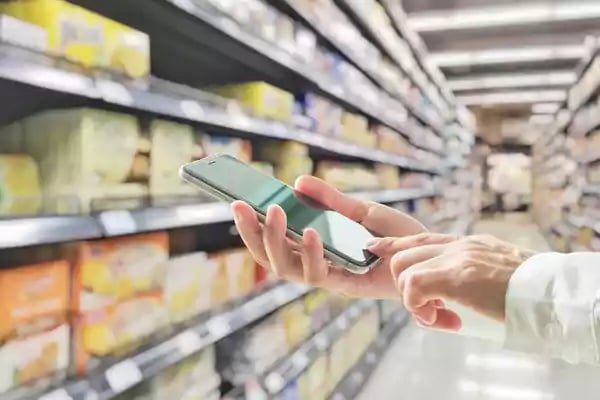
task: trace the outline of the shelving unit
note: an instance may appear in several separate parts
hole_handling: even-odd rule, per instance
[[[345,67],[364,86],[356,86],[343,75],[315,67],[294,50],[286,49],[254,32],[209,0],[147,0],[142,8],[135,0],[68,0],[72,3],[149,34],[151,46],[151,74],[143,79],[133,80],[114,70],[86,67],[61,57],[11,43],[0,30],[0,100],[6,105],[0,112],[0,128],[47,110],[83,107],[134,115],[140,124],[157,119],[183,124],[206,135],[242,138],[253,145],[252,159],[267,142],[293,142],[307,145],[310,161],[346,163],[375,168],[392,166],[397,175],[417,179],[422,185],[408,184],[364,186],[346,192],[359,199],[382,203],[415,214],[433,229],[459,235],[467,232],[474,219],[466,214],[474,184],[460,175],[473,142],[458,121],[444,81],[431,69],[397,9],[383,1],[379,3],[389,18],[394,39],[406,46],[407,60],[350,0],[337,0],[333,3],[374,52],[371,59],[349,47],[295,0],[263,1],[293,20],[294,27],[313,33],[320,50]],[[229,298],[183,322],[173,322],[141,340],[135,348],[122,354],[95,355],[94,368],[76,373],[70,353],[69,366],[56,377],[46,377],[1,393],[0,400],[91,400],[122,399],[170,369],[247,330],[260,326],[286,308],[317,292],[303,285],[273,281],[262,283],[236,298]],[[0,218],[0,251],[27,263],[29,257],[51,257],[71,251],[71,246],[93,243],[111,243],[148,233],[163,233],[168,237],[177,237],[166,251],[171,259],[203,251],[209,252],[207,260],[242,243],[231,226],[232,216],[228,204],[208,201],[199,196],[177,194],[172,196],[138,196],[134,206],[117,205],[75,213],[3,214]],[[308,93],[323,97],[342,110],[367,119],[369,134],[383,125],[407,143],[408,151],[391,151],[326,134],[309,127],[297,112],[288,120],[260,117],[239,102],[216,95],[213,88],[223,84],[262,81],[288,92],[293,97]],[[363,300],[350,302],[319,329],[313,330],[285,355],[248,379],[270,398],[283,398],[285,389],[366,315],[383,307],[381,301]],[[399,308],[389,320],[378,320],[377,338],[371,343],[362,343],[365,349],[329,394],[333,400],[350,399],[357,395],[385,351],[388,343],[407,321],[407,314]],[[379,68],[376,57],[384,57],[400,75],[404,86],[396,85]],[[80,328],[76,314],[67,320],[72,333]],[[221,381],[222,398],[244,399],[235,395],[237,387],[227,394]]]
[[[598,89],[600,85],[600,54],[597,50],[591,53],[591,57],[582,63],[578,79],[568,92],[568,96],[563,109],[557,112],[549,133],[549,139],[540,140],[534,148],[534,214],[543,232],[556,250],[565,251],[597,250],[599,230],[598,217],[594,212],[599,192],[597,183],[590,179],[590,173],[596,166],[599,159],[600,149],[596,144],[597,136],[596,130],[600,124],[598,117]],[[559,200],[550,204],[542,199],[551,197]]]

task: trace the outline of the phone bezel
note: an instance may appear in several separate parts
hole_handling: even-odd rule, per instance
[[[208,167],[218,163],[219,159],[224,158],[229,158],[243,164],[243,162],[232,156],[227,154],[222,154],[213,156],[183,165],[180,169],[180,174],[181,178],[199,187],[217,199],[231,203],[235,201],[244,201],[233,196],[217,184],[206,180],[200,175],[194,172],[194,166]],[[362,274],[366,273],[379,263],[380,258],[374,254],[363,263],[359,262],[335,249],[324,244],[325,257],[336,264],[356,274]],[[287,225],[287,233],[290,238],[297,242],[301,242],[302,234],[298,232],[292,227]],[[265,214],[259,209],[250,204],[250,206],[256,211],[260,221],[264,223]],[[275,179],[271,175],[264,175],[271,179]]]

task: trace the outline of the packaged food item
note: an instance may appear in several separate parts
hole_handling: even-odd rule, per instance
[[[112,354],[117,355],[131,350],[141,344],[145,338],[168,325],[168,314],[161,291],[143,293],[124,300],[114,302],[98,308],[86,310],[77,315],[75,323],[75,348],[74,353],[76,370],[82,374],[93,367],[94,358],[106,356]]]
[[[74,298],[76,310],[83,310],[95,308],[116,300],[129,298],[136,294],[153,290],[162,287],[169,250],[168,235],[165,231],[153,233],[82,242],[77,245],[77,260],[74,273]]]
[[[406,139],[400,134],[389,128],[385,126],[379,125],[374,126],[374,131],[378,138],[379,148],[387,152],[388,152],[403,156],[410,156],[412,147]]]
[[[149,382],[147,389],[147,393],[148,399],[159,400],[163,399],[202,400],[212,399],[216,393],[218,398],[219,386],[221,382],[220,377],[216,371],[216,357],[214,347],[211,346],[192,356],[182,362],[177,364],[158,375]]]
[[[72,61],[90,67],[112,68],[120,71],[134,78],[146,77],[150,70],[150,50],[149,39],[147,35],[97,14],[63,0],[36,0],[14,1],[0,2],[0,12],[5,13],[43,28],[47,34],[47,49],[50,53],[65,57]]]
[[[343,112],[341,120],[342,124],[342,132],[341,137],[350,142],[366,147],[376,147],[377,141],[377,137],[369,131],[368,122],[367,118],[360,115],[348,112]]]
[[[297,346],[309,336],[311,332],[311,325],[309,316],[306,313],[306,309],[303,301],[295,301],[280,309],[279,311],[286,335],[287,343],[289,348],[294,348]]]
[[[278,142],[273,141],[265,144],[258,149],[258,157],[273,164],[274,168],[274,174],[276,178],[288,184],[292,185],[299,176],[312,173],[313,163],[309,156],[309,149],[306,145],[292,141]]]
[[[292,116],[294,101],[294,96],[283,90],[263,82],[248,82],[250,83],[233,84],[220,87],[215,89],[217,93],[226,97],[235,99],[251,109],[257,116],[271,118],[285,121],[289,121]]]
[[[38,167],[33,158],[27,155],[18,155],[0,154],[0,216],[9,215],[34,215],[40,211],[42,204],[42,195],[38,171]]]
[[[324,135],[338,137],[341,135],[342,125],[341,121],[343,110],[338,106],[326,99],[312,93],[305,93],[297,97],[298,106],[302,114],[309,118],[313,123],[311,130]]]
[[[204,135],[202,142],[205,151],[207,155],[224,154],[230,154],[245,162],[250,162],[252,159],[252,145],[250,141],[242,139],[224,136],[208,135]]]
[[[379,181],[384,189],[395,189],[400,187],[400,175],[398,167],[393,165],[385,164],[375,164],[375,171],[378,177]]]
[[[219,357],[219,363],[221,376],[234,386],[242,386],[246,382],[261,375],[278,360],[289,353],[284,328],[279,314],[275,313],[246,329],[237,332],[225,338],[217,343],[217,353]]]
[[[68,322],[69,292],[69,264],[65,261],[55,261],[10,269],[0,270],[0,393],[22,384],[66,369],[69,364],[69,350],[70,330]]]
[[[225,251],[222,253],[222,257],[226,271],[228,284],[227,286],[228,298],[233,299],[238,298],[247,294],[253,289],[254,285],[256,268],[254,260],[248,250],[243,248]]]
[[[213,259],[209,259],[205,252],[197,252],[171,258],[166,263],[166,276],[164,290],[164,297],[169,310],[170,319],[174,322],[181,322],[211,308],[214,302],[219,296],[215,291],[217,290],[216,283],[218,276],[220,264]]]
[[[136,154],[138,150],[139,128],[137,119],[133,116],[108,111],[88,109],[83,109],[57,110],[44,112],[25,119],[9,130],[0,139],[2,147],[6,144],[15,152],[27,154],[33,157],[38,163],[43,192],[49,198],[79,199],[81,204],[77,201],[61,202],[53,212],[76,212],[85,211],[91,208],[93,200],[110,196],[117,198],[129,198],[133,195],[147,195],[146,185],[138,183],[127,183]]]
[[[381,187],[381,183],[375,171],[359,164],[334,162],[330,161],[323,161],[318,163],[315,172],[315,176],[319,177],[339,189],[345,191],[368,190],[377,189]]]
[[[106,32],[106,65],[110,68],[119,71],[132,78],[140,79],[147,78],[150,74],[150,40],[148,35],[118,22],[107,19],[104,19]]]
[[[189,185],[184,184],[180,178],[178,173],[180,166],[191,161],[194,159],[194,131],[191,126],[163,120],[153,120],[150,125],[150,139],[151,143],[150,158],[150,193],[154,195],[165,195],[192,194],[196,192],[195,188]]]

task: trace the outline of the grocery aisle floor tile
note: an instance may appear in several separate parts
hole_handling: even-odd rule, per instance
[[[466,338],[451,334],[429,331],[410,324],[397,337],[358,398],[360,400],[509,400],[600,400],[600,368],[569,365],[560,361],[552,361],[535,356],[523,355],[502,350],[499,345],[472,338]],[[547,244],[527,215],[510,214],[499,218],[493,218],[478,222],[474,228],[475,233],[490,233],[502,239],[511,241],[521,246],[543,251],[549,250]]]

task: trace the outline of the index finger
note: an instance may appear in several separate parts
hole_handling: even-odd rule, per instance
[[[362,224],[367,228],[383,236],[390,236],[413,235],[425,231],[425,227],[415,219],[401,212],[375,202],[366,201],[355,198],[343,193],[320,179],[310,176],[302,176],[296,181],[295,186],[296,190],[329,208],[353,220]]]

